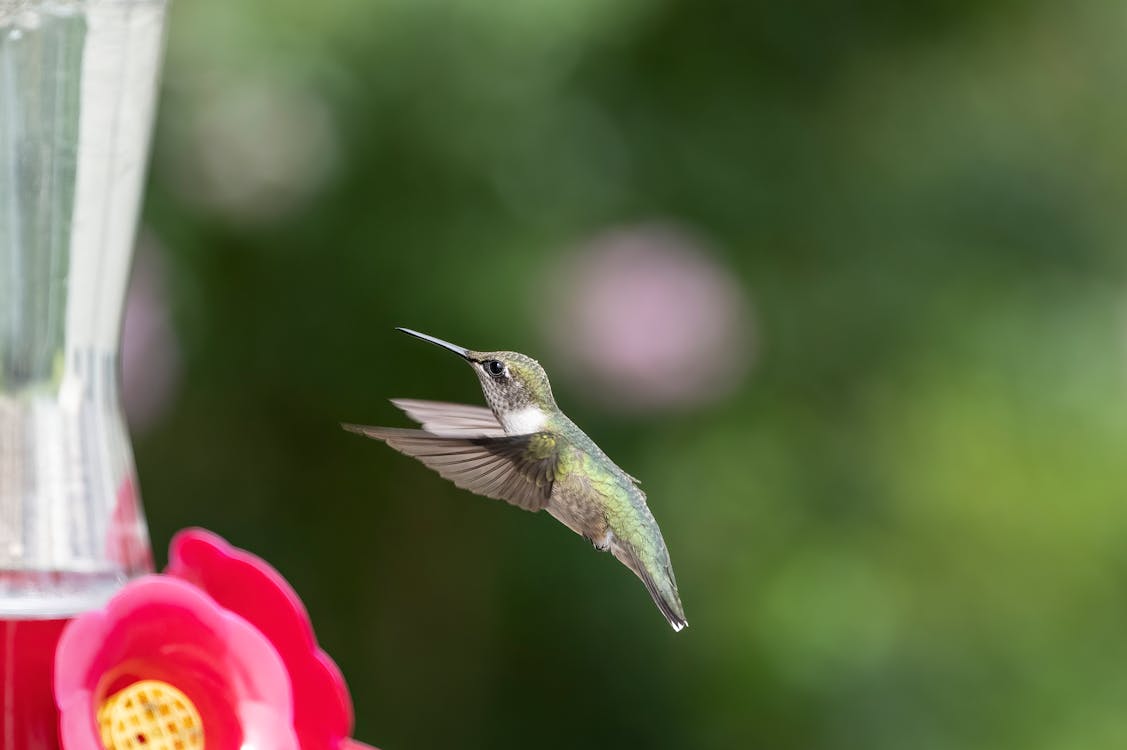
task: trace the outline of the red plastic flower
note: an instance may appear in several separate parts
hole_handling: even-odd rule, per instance
[[[147,576],[127,585],[104,609],[83,614],[67,627],[58,646],[54,692],[61,712],[60,733],[64,750],[91,750],[104,747],[165,746],[214,749],[259,748],[266,750],[360,750],[367,746],[349,739],[353,720],[350,696],[338,668],[318,646],[307,613],[291,586],[267,563],[204,530],[187,530],[174,537],[167,574]]]

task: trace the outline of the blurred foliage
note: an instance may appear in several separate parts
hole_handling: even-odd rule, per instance
[[[205,525],[276,564],[305,598],[322,641],[352,685],[359,738],[390,748],[612,747],[1100,750],[1127,746],[1127,468],[1127,267],[1127,50],[1120,2],[735,2],[551,0],[469,3],[417,0],[245,3],[198,0],[175,3],[145,222],[161,245],[183,366],[180,390],[164,418],[136,437],[137,460],[157,550],[183,525]],[[404,324],[475,348],[517,348],[554,366],[543,340],[544,294],[567,250],[608,226],[657,218],[677,222],[710,239],[753,303],[759,326],[758,365],[736,396],[707,408],[621,417],[596,407],[581,378],[555,381],[558,401],[618,462],[642,479],[672,552],[691,628],[674,637],[628,572],[552,521],[462,493],[403,456],[338,430],[338,420],[405,425],[388,396],[480,401],[475,379],[456,360],[390,330]]]

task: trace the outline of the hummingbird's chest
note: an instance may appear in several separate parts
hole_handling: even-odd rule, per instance
[[[635,509],[629,479],[596,448],[595,452],[579,441],[570,441],[562,450],[549,508],[553,516],[578,533],[595,541],[603,539],[608,531],[624,526],[634,514]]]

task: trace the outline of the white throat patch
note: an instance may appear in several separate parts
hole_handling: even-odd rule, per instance
[[[541,430],[547,422],[547,415],[540,408],[533,406],[529,406],[504,415],[501,421],[507,433],[512,434],[530,434]]]

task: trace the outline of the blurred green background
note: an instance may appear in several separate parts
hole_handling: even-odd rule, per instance
[[[345,672],[356,704],[357,737],[385,748],[667,748],[1099,750],[1127,746],[1127,239],[1127,8],[1116,1],[728,2],[624,0],[242,2],[175,2],[142,235],[127,323],[125,373],[139,472],[158,559],[177,528],[201,524],[273,562],[303,595],[323,645]],[[400,396],[481,402],[475,378],[456,358],[391,330],[405,324],[473,348],[524,350],[547,366],[561,406],[643,485],[670,547],[691,628],[674,636],[631,574],[550,519],[466,494],[386,447],[340,431],[338,421],[407,425],[386,398]]]

